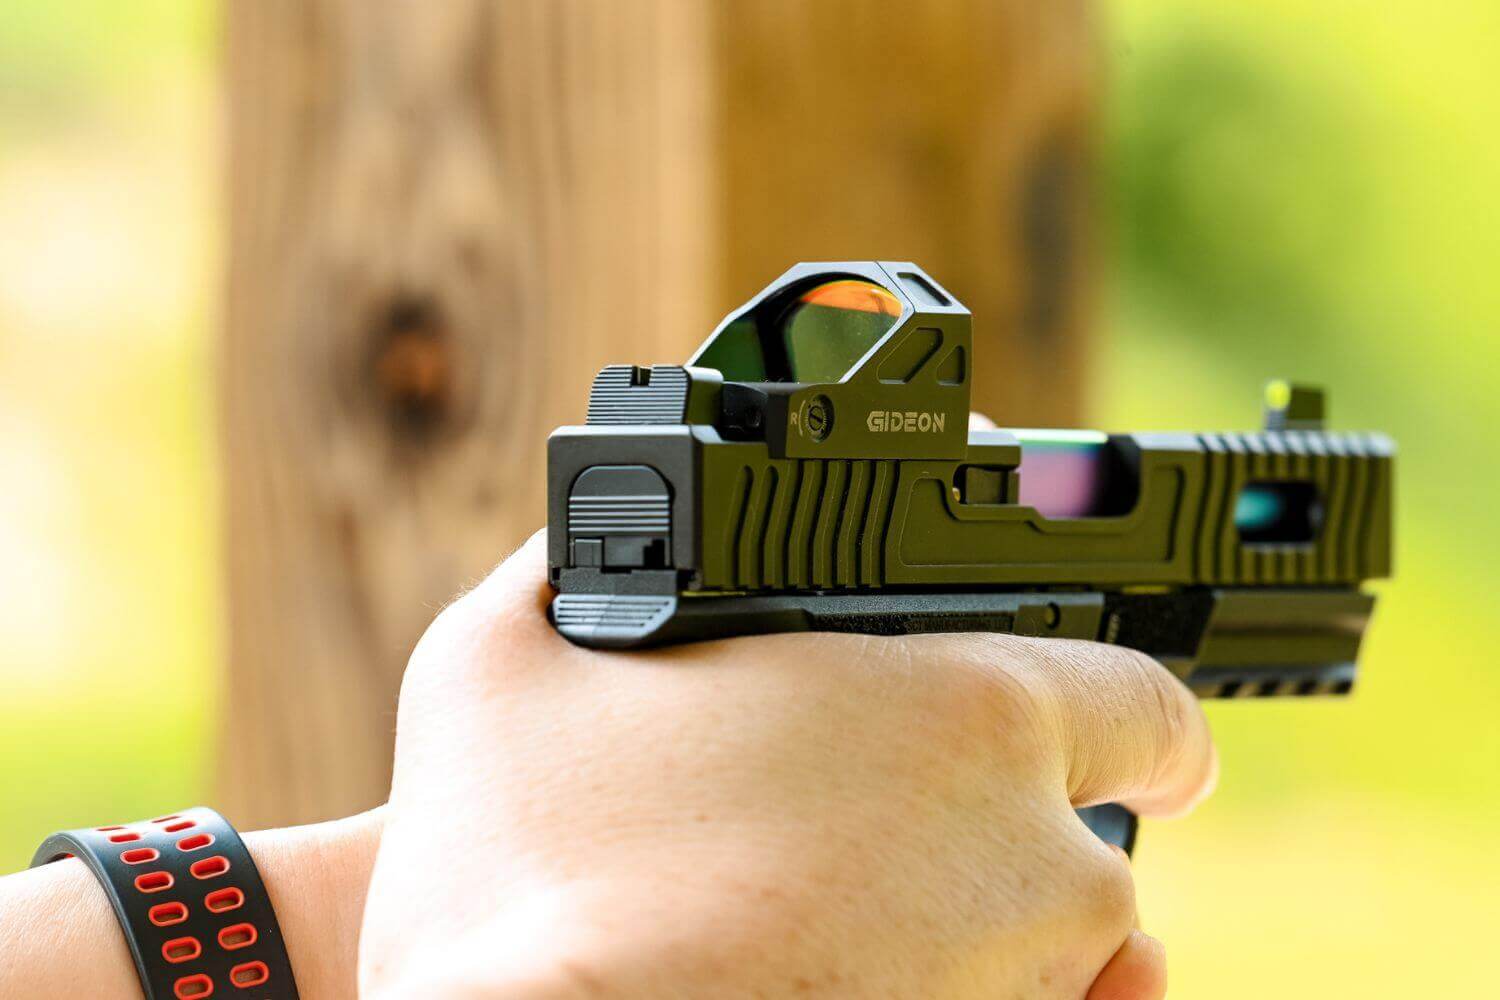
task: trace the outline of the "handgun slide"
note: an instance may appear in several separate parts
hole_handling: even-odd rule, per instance
[[[610,366],[595,379],[586,425],[557,429],[549,443],[549,539],[554,625],[570,640],[588,646],[622,648],[777,631],[883,633],[983,631],[1099,640],[1139,649],[1160,659],[1203,697],[1346,694],[1354,686],[1357,651],[1374,602],[1362,584],[1390,573],[1392,444],[1380,434],[1325,431],[1321,392],[1274,382],[1267,392],[1265,430],[1246,433],[1132,433],[967,429],[972,346],[969,313],[930,277],[910,263],[849,262],[797,265],[725,320],[685,366]]]

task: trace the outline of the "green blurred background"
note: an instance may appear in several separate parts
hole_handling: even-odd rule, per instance
[[[1493,1],[1113,0],[1105,4],[1108,99],[1102,184],[1111,244],[1111,284],[1092,368],[1091,423],[1111,428],[1251,427],[1258,418],[1258,384],[1277,374],[1329,384],[1335,426],[1385,429],[1400,442],[1398,569],[1369,636],[1361,690],[1352,701],[1210,706],[1224,761],[1220,793],[1187,823],[1148,825],[1138,859],[1142,920],[1169,945],[1176,997],[1448,997],[1494,995],[1487,950],[1500,922],[1500,857],[1492,848],[1500,786],[1500,678],[1490,666],[1488,570],[1500,547],[1493,509],[1499,485],[1493,432],[1500,420],[1500,137],[1494,104],[1500,96],[1500,8]],[[155,812],[205,794],[219,642],[212,351],[222,236],[216,10],[196,0],[8,5],[0,33],[0,485],[0,872],[23,866],[39,837],[54,827]]]

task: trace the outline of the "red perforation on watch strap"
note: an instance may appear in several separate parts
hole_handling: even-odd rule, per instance
[[[226,994],[243,996],[248,1000],[297,1000],[298,995],[292,969],[268,895],[244,843],[224,819],[211,810],[200,808],[164,815],[150,821],[78,830],[54,835],[36,852],[35,865],[77,855],[101,881],[124,929],[147,1000],[197,1000]]]

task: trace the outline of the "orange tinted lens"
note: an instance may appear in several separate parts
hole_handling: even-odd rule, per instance
[[[801,295],[783,319],[783,336],[793,381],[801,382],[830,382],[839,380],[894,326],[902,311],[901,301],[883,287],[861,279],[838,279],[814,287]]]

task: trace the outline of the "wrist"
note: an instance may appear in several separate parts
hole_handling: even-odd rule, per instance
[[[360,921],[372,863],[383,825],[383,808],[338,821],[248,834],[243,838],[271,899],[304,999],[355,996],[355,956]],[[0,996],[79,996],[126,999],[142,995],[132,957],[104,889],[80,860],[67,859],[0,878]]]
[[[243,837],[269,893],[296,976],[300,994],[307,1000],[356,995],[356,961],[359,930],[370,876],[383,825],[384,806],[355,816],[328,822],[248,833]]]

